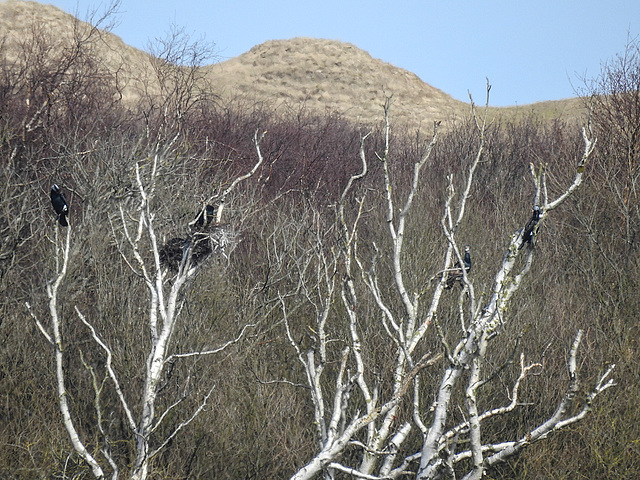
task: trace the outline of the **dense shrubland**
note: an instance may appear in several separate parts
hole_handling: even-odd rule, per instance
[[[376,159],[385,149],[384,123],[365,130],[335,115],[317,116],[297,107],[276,110],[241,99],[222,105],[197,71],[197,50],[162,48],[155,73],[164,83],[160,92],[146,92],[137,105],[123,104],[117,83],[93,56],[87,37],[79,37],[63,52],[46,51],[46,39],[36,31],[18,61],[5,56],[0,71],[0,153],[2,172],[0,271],[0,475],[13,478],[88,478],[89,470],[72,449],[59,412],[52,350],[31,317],[48,318],[46,284],[53,279],[66,232],[57,226],[47,195],[52,183],[62,185],[69,203],[72,234],[68,272],[59,294],[69,406],[87,447],[98,456],[104,436],[97,428],[91,372],[104,375],[104,354],[74,312],[75,307],[85,314],[113,352],[113,366],[135,406],[147,353],[145,283],[123,260],[119,220],[120,205],[135,215],[139,192],[134,167],[147,176],[157,158],[153,211],[160,242],[183,234],[199,207],[256,164],[255,132],[266,132],[259,146],[265,163],[227,199],[224,220],[235,236],[227,257],[210,258],[184,290],[183,320],[173,335],[176,353],[207,350],[236,337],[243,325],[254,324],[242,338],[219,354],[172,363],[163,380],[159,411],[180,398],[168,419],[175,424],[189,417],[213,385],[205,410],[169,443],[152,463],[151,478],[289,478],[319,451],[310,393],[292,343],[311,350],[317,334],[314,294],[300,278],[309,273],[299,262],[306,254],[338,251],[343,240],[334,217],[347,181],[361,169],[361,151],[369,160],[369,172],[342,200],[350,222],[361,204],[358,255],[371,259],[375,247],[388,248],[383,164]],[[519,373],[519,354],[542,365],[521,384],[522,407],[483,426],[487,438],[500,438],[505,431],[515,438],[552,414],[566,389],[568,352],[579,328],[585,332],[578,357],[583,394],[613,362],[617,386],[597,398],[589,418],[528,447],[520,456],[489,471],[492,478],[632,478],[639,475],[640,402],[638,361],[638,232],[640,217],[637,191],[640,120],[637,46],[631,45],[620,63],[611,63],[594,86],[592,129],[599,145],[587,166],[585,184],[542,224],[530,275],[509,306],[509,318],[487,363],[496,367],[508,362],[495,381],[484,386],[481,409],[508,403],[512,385]],[[482,134],[485,149],[468,196],[467,214],[456,233],[461,245],[470,244],[475,265],[469,275],[478,296],[486,298],[512,233],[528,220],[535,192],[529,166],[545,167],[550,198],[559,195],[570,183],[584,148],[579,124],[525,117],[518,120],[493,120]],[[474,118],[444,127],[424,167],[405,235],[403,266],[412,289],[430,292],[439,280],[446,243],[441,224],[450,173],[459,192],[481,139]],[[380,327],[376,306],[363,283],[355,280],[362,345],[382,395],[390,393],[395,348]],[[437,318],[444,335],[427,337],[421,351],[433,353],[434,363],[422,370],[423,408],[428,409],[447,362],[435,359],[445,342],[454,346],[462,333],[458,317],[459,287],[443,295]],[[419,160],[433,133],[392,124],[388,166],[397,200],[408,195],[414,163]],[[111,452],[123,469],[133,467],[135,439],[126,425],[114,391],[105,387],[102,399]],[[376,266],[382,293],[390,295],[394,278],[389,258],[383,257]],[[329,392],[340,361],[331,358],[322,389]],[[336,318],[346,318],[345,305],[338,299],[327,307]],[[343,464],[359,457],[362,450],[352,445],[341,454]],[[404,454],[421,449],[416,432],[402,447]],[[327,334],[346,344],[340,324],[327,325]],[[173,427],[170,422],[159,425],[158,437],[167,437]],[[463,422],[463,410],[452,407],[451,422]],[[464,390],[454,391],[454,405],[464,404]],[[403,404],[397,418],[411,416],[410,405]],[[339,283],[350,281],[344,270],[336,270]],[[616,77],[622,66],[636,73]],[[175,63],[191,59],[192,66],[180,68]],[[288,308],[287,332],[282,317]]]

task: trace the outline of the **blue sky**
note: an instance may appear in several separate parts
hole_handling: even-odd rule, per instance
[[[492,83],[491,104],[497,106],[520,105],[575,96],[575,89],[583,85],[582,78],[597,76],[602,63],[623,50],[628,38],[640,37],[640,0],[386,0],[327,0],[323,1],[289,0],[121,0],[114,33],[131,45],[145,50],[154,38],[164,38],[172,25],[182,28],[195,40],[214,42],[218,60],[234,57],[267,40],[303,36],[338,40],[352,43],[379,59],[415,73],[424,81],[461,100],[468,101],[468,90],[479,103],[484,100],[485,77]],[[85,20],[90,10],[103,11],[108,2],[91,0],[48,0],[54,5]]]

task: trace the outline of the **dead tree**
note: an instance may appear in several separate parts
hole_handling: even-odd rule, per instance
[[[163,410],[158,412],[163,380],[172,365],[185,359],[212,356],[239,342],[254,325],[246,323],[235,337],[210,349],[182,352],[177,351],[172,340],[178,325],[189,320],[183,309],[185,300],[184,293],[195,278],[206,258],[216,248],[225,247],[218,227],[210,238],[207,233],[207,247],[199,247],[198,239],[193,237],[179,242],[180,258],[177,268],[169,273],[162,260],[163,249],[158,239],[153,205],[160,154],[156,154],[144,168],[136,164],[134,174],[138,204],[134,209],[120,204],[119,221],[112,222],[112,232],[122,258],[133,274],[142,279],[148,294],[145,299],[147,316],[139,335],[148,337],[150,345],[145,363],[139,367],[144,379],[141,391],[135,391],[126,387],[131,379],[123,377],[114,366],[114,353],[94,324],[78,307],[74,306],[74,315],[87,329],[103,357],[104,374],[102,378],[93,367],[83,362],[92,380],[94,405],[96,416],[95,428],[102,440],[102,445],[89,445],[88,434],[79,430],[79,420],[74,418],[68,404],[66,383],[69,376],[65,369],[65,356],[74,354],[66,349],[61,326],[63,321],[59,298],[60,288],[66,280],[72,247],[73,222],[66,230],[66,240],[62,246],[56,241],[56,274],[47,287],[49,302],[49,327],[39,320],[29,304],[27,306],[37,326],[54,350],[56,369],[57,393],[63,422],[75,451],[90,468],[95,478],[118,478],[121,468],[128,467],[127,478],[143,480],[148,477],[151,463],[181,431],[185,429],[205,408],[215,385],[213,381],[199,400],[199,404],[188,417],[176,420],[167,434],[159,435],[159,431],[165,428],[175,409],[184,399],[165,399]],[[111,405],[109,410],[122,411],[124,421],[135,444],[135,454],[132,466],[114,455],[111,448],[114,441],[103,426],[107,407],[103,405],[104,389],[108,383],[113,390],[119,405]],[[259,146],[261,138],[256,132],[254,143],[258,157],[253,173],[263,161]],[[64,322],[71,322],[73,318],[64,318]],[[251,177],[243,174],[242,179]]]
[[[296,253],[294,291],[278,294],[286,334],[302,368],[313,408],[318,448],[313,458],[290,478],[297,480],[310,479],[320,475],[332,480],[339,471],[364,480],[404,478],[409,474],[420,480],[455,477],[454,467],[471,458],[471,466],[464,479],[480,479],[488,467],[512,457],[527,445],[586,417],[596,396],[615,384],[611,379],[612,365],[588,391],[580,409],[574,410],[579,380],[576,358],[583,331],[578,331],[568,359],[569,383],[555,413],[520,438],[508,438],[498,443],[484,443],[482,433],[485,420],[505,415],[519,407],[518,394],[523,381],[543,367],[520,356],[520,373],[512,387],[510,404],[493,406],[483,412],[478,405],[478,388],[485,383],[486,355],[509,320],[507,309],[515,293],[523,284],[535,258],[535,248],[519,249],[526,229],[520,228],[511,237],[502,262],[498,264],[489,301],[479,300],[466,268],[459,268],[463,289],[460,297],[459,321],[464,335],[456,345],[449,347],[436,321],[453,263],[465,265],[456,234],[465,217],[471,189],[485,149],[486,114],[481,118],[474,112],[479,142],[476,154],[467,171],[461,194],[457,195],[450,175],[441,225],[447,242],[443,250],[443,267],[426,303],[423,298],[426,292],[412,292],[407,285],[403,244],[422,170],[438,138],[438,126],[420,158],[414,165],[409,190],[398,208],[393,192],[394,182],[390,172],[389,101],[385,107],[386,129],[385,151],[378,155],[383,167],[388,238],[384,245],[367,245],[367,251],[373,251],[373,258],[363,258],[359,229],[366,198],[358,198],[356,211],[348,211],[346,201],[355,184],[369,173],[364,146],[367,136],[363,136],[360,152],[362,170],[351,177],[336,208],[336,225],[314,233],[314,246]],[[583,132],[584,150],[573,180],[557,199],[548,198],[545,172],[531,169],[536,189],[534,204],[542,206],[538,226],[581,185],[585,166],[595,144],[586,128]],[[365,351],[362,327],[374,317],[379,323],[379,328],[395,351],[389,377],[381,379],[371,351]],[[295,334],[292,326],[300,305],[290,300],[301,296],[313,309],[315,321],[308,329],[312,332],[310,348]],[[421,386],[422,372],[445,361],[439,385],[428,395]],[[465,391],[464,422],[452,426],[452,394],[461,387]],[[392,293],[382,287],[382,277],[376,268],[383,255],[390,259]],[[364,291],[355,287],[357,279],[378,311],[372,315],[358,309]],[[422,439],[420,449],[401,454],[413,431]],[[423,348],[429,335],[439,337],[444,354]],[[337,248],[322,248],[327,231],[339,231]],[[334,307],[336,300],[345,307],[338,311]]]
[[[462,311],[460,320],[466,335],[448,354],[449,365],[442,378],[434,408],[432,424],[425,432],[425,438],[420,455],[420,466],[416,478],[421,479],[441,478],[447,472],[452,472],[454,464],[466,458],[472,458],[473,468],[462,477],[466,479],[480,479],[488,467],[516,455],[526,446],[545,437],[550,433],[580,420],[591,410],[592,400],[603,391],[615,384],[610,378],[614,365],[610,366],[588,393],[581,409],[576,413],[569,413],[569,406],[573,405],[578,389],[579,382],[576,359],[582,336],[582,330],[578,331],[570,352],[568,365],[569,377],[566,394],[551,417],[539,425],[533,427],[522,437],[495,444],[482,444],[482,422],[497,415],[504,415],[517,407],[518,389],[521,381],[534,369],[542,365],[529,364],[521,357],[521,373],[513,387],[513,401],[508,405],[480,412],[477,403],[477,391],[484,383],[482,376],[486,368],[484,361],[492,342],[500,333],[500,327],[509,320],[505,313],[515,292],[520,288],[534,261],[534,249],[527,249],[521,267],[516,262],[521,252],[520,246],[527,240],[522,237],[530,233],[526,227],[513,234],[502,262],[495,275],[493,293],[487,304],[478,305],[472,284],[465,278],[469,291],[469,314],[466,318]],[[545,218],[572,194],[582,183],[585,166],[595,144],[585,127],[583,131],[584,150],[576,169],[573,181],[557,199],[548,198],[545,170],[536,173],[532,163],[531,171],[536,189],[534,205],[541,205],[533,228],[538,228]],[[457,218],[454,222],[452,207],[454,193],[451,183],[442,225],[451,249],[459,256],[455,232],[461,220],[468,194],[468,189],[461,197]],[[450,412],[451,393],[454,386],[465,383],[467,416],[468,420],[452,429],[445,429]],[[454,445],[463,432],[469,439],[469,449],[456,453]],[[431,322],[434,316],[427,316],[426,322]]]

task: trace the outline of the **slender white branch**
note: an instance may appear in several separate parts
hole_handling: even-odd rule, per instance
[[[424,436],[427,433],[428,429],[424,424],[421,417],[420,412],[420,376],[416,376],[414,383],[413,409],[413,419],[415,423],[418,427]]]
[[[333,405],[333,410],[327,431],[327,438],[324,447],[325,447],[334,443],[335,439],[339,434],[338,426],[343,416],[346,405],[344,401],[344,395],[351,382],[351,378],[346,384],[344,381],[345,374],[347,367],[347,363],[350,352],[350,347],[345,347],[343,350],[340,365],[336,379],[335,391]],[[345,444],[349,439],[345,439]]]
[[[65,384],[65,378],[63,352],[64,351],[61,327],[61,320],[59,316],[57,303],[58,295],[58,291],[66,275],[69,261],[70,241],[72,228],[69,226],[66,231],[67,232],[65,245],[62,250],[63,254],[62,267],[53,283],[47,284],[47,292],[49,299],[49,308],[51,319],[53,338],[55,342],[55,356],[57,387],[59,406],[63,419],[63,423],[69,435],[72,444],[75,450],[90,467],[94,476],[100,479],[104,477],[104,473],[102,468],[94,457],[88,450],[80,438],[75,426],[70,410],[67,399],[67,392]]]
[[[256,324],[248,324],[243,327],[241,331],[236,338],[229,340],[219,347],[213,349],[196,352],[191,352],[179,354],[172,354],[166,358],[165,363],[169,363],[177,358],[183,358],[195,356],[199,356],[210,355],[218,353],[225,350],[230,346],[237,343],[241,340],[245,333],[248,328],[252,328],[256,326]]]
[[[583,126],[582,133],[584,144],[584,148],[582,156],[576,168],[576,173],[572,184],[555,200],[549,203],[545,203],[543,215],[548,211],[550,211],[556,208],[573,193],[574,190],[579,187],[582,182],[584,173],[585,166],[596,145],[596,139],[590,139],[586,128]]]
[[[150,428],[149,433],[150,435],[154,432],[159,428],[162,423],[164,419],[174,408],[183,403],[187,397],[184,393],[180,398],[166,408],[163,413],[159,416],[154,425]]]
[[[358,470],[350,467],[347,467],[335,462],[331,462],[326,467],[334,469],[348,474],[356,478],[359,478],[367,480],[380,480],[385,477],[381,477],[362,473]]]
[[[214,389],[215,385],[211,387],[211,388],[205,396],[202,401],[198,408],[194,411],[190,418],[183,422],[181,422],[159,447],[152,451],[148,455],[148,459],[150,460],[163,450],[168,444],[182,429],[190,424],[202,411],[206,407],[208,400]]]
[[[25,305],[30,314],[34,321],[35,321],[36,325],[43,335],[48,342],[52,345],[54,345],[54,341],[51,336],[46,330],[34,313],[29,302],[25,300]]]
[[[112,381],[121,405],[126,415],[129,427],[133,431],[135,431],[137,427],[130,408],[124,397],[124,394],[122,390],[117,376],[112,366],[112,354],[110,349],[99,337],[94,327],[87,321],[85,317],[80,311],[76,305],[75,310],[80,319],[90,330],[95,342],[104,350],[107,358],[105,364],[109,377]]]
[[[257,153],[258,159],[251,170],[245,174],[237,177],[230,184],[219,196],[217,213],[216,214],[216,223],[221,223],[224,207],[228,196],[235,188],[239,183],[253,176],[264,161],[260,148],[260,144],[267,132],[265,131],[259,135],[259,130],[255,129],[253,141]]]
[[[364,147],[366,140],[372,132],[370,132],[362,136],[360,143],[359,156],[361,163],[362,169],[360,173],[355,174],[350,177],[341,195],[340,202],[339,204],[341,208],[341,217],[344,218],[344,207],[348,193],[350,192],[354,182],[365,177],[368,170],[368,166]]]

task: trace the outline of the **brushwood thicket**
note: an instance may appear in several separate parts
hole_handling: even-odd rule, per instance
[[[357,198],[367,195],[360,235],[361,255],[370,255],[373,240],[384,247],[386,233],[383,179],[375,154],[384,148],[383,125],[354,125],[335,113],[319,115],[297,106],[275,108],[243,98],[222,102],[196,69],[159,62],[157,73],[167,88],[142,94],[137,104],[124,103],[114,72],[105,69],[88,43],[76,42],[61,50],[52,49],[35,33],[17,58],[0,48],[0,383],[0,477],[20,479],[70,477],[87,469],[73,453],[58,409],[52,351],[24,304],[47,323],[46,284],[55,274],[56,221],[47,195],[53,182],[64,188],[73,235],[70,270],[61,295],[69,405],[88,444],[100,448],[88,365],[103,370],[104,357],[74,313],[76,306],[90,319],[113,351],[114,365],[132,399],[141,389],[147,348],[145,286],[122,259],[115,227],[120,207],[136,209],[135,165],[148,170],[157,154],[159,174],[153,201],[157,229],[163,241],[183,233],[201,203],[255,164],[254,131],[267,131],[261,147],[266,163],[228,202],[224,220],[236,234],[228,259],[207,262],[186,292],[185,315],[174,340],[178,353],[209,348],[236,336],[240,326],[254,321],[259,326],[222,356],[177,364],[168,371],[165,389],[179,395],[189,377],[189,395],[172,411],[176,418],[187,418],[211,382],[216,384],[208,407],[154,462],[153,478],[286,478],[312,457],[316,447],[312,408],[306,390],[287,384],[266,382],[302,374],[274,309],[266,303],[270,289],[294,288],[277,282],[277,274],[318,224],[331,225],[335,205],[350,175],[359,171],[360,138],[372,130],[365,147],[370,163],[369,175],[347,201],[355,211]],[[458,237],[471,246],[475,261],[470,277],[480,294],[489,284],[511,235],[527,221],[534,197],[529,164],[546,168],[550,194],[560,192],[572,178],[583,148],[580,127],[589,122],[598,141],[583,188],[542,227],[530,280],[513,303],[510,322],[498,341],[506,348],[488,360],[496,365],[504,361],[515,338],[524,331],[520,348],[530,360],[544,363],[543,375],[528,380],[520,397],[529,404],[509,417],[492,421],[484,435],[512,432],[514,437],[550,414],[567,383],[566,354],[577,329],[586,330],[582,349],[584,389],[612,362],[617,364],[615,389],[598,399],[590,418],[529,448],[523,455],[491,472],[492,478],[640,478],[639,277],[640,175],[640,107],[637,77],[614,76],[620,65],[613,61],[589,87],[592,116],[570,121],[541,119],[529,114],[506,120],[496,116],[487,131],[486,150]],[[441,267],[445,241],[440,225],[449,173],[460,186],[479,143],[472,119],[448,122],[424,171],[407,235],[404,267],[414,288],[429,288],[429,280]],[[390,168],[399,197],[406,192],[413,165],[432,132],[392,123]],[[395,354],[380,347],[381,327],[372,313],[361,334],[383,378]],[[125,459],[132,455],[133,438],[117,407],[107,413],[114,455]],[[518,370],[508,370],[483,398],[503,404]],[[453,341],[456,337],[457,296],[453,294],[441,322]],[[292,330],[302,338],[311,322],[302,311],[292,321]],[[624,60],[629,69],[639,70],[638,46],[631,44]],[[440,369],[425,374],[424,389],[438,385]],[[105,389],[104,404],[117,405],[114,392]],[[277,265],[270,253],[274,249],[286,253]],[[439,350],[436,337],[426,348]]]

